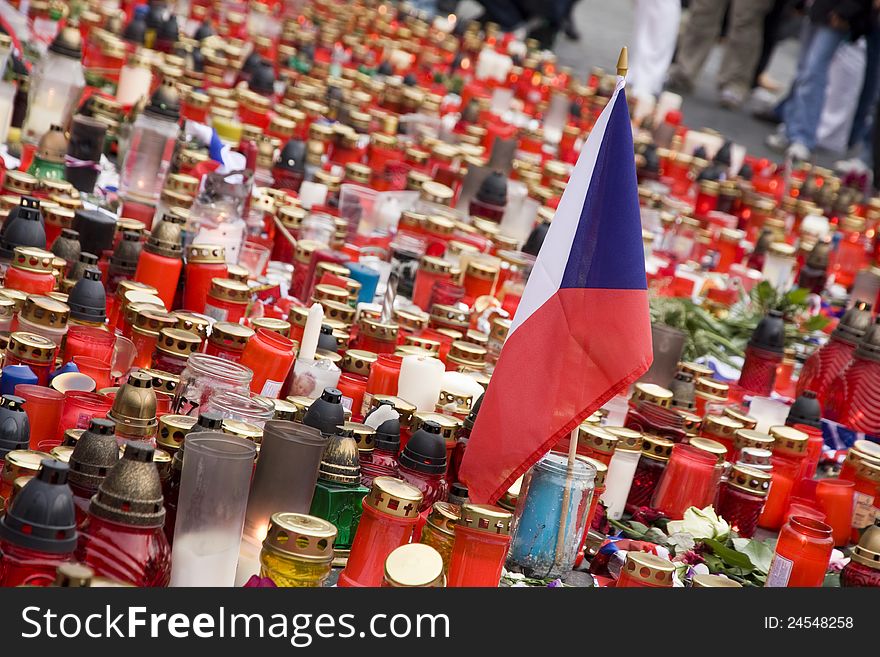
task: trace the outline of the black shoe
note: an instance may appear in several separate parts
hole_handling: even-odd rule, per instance
[[[572,18],[568,16],[563,23],[563,32],[567,38],[573,41],[581,41],[581,34]]]

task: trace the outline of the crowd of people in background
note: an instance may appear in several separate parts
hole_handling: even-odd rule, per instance
[[[880,92],[880,0],[630,0],[633,6],[633,35],[631,40],[629,85],[632,93],[640,97],[656,96],[665,89],[686,95],[692,92],[712,50],[720,44],[723,52],[715,80],[718,104],[730,110],[747,112],[779,126],[766,140],[767,146],[794,160],[810,160],[818,149],[830,145],[832,150],[843,154],[838,169],[871,174],[880,184],[880,139],[878,103]],[[505,31],[518,31],[524,36],[538,39],[545,48],[551,49],[558,38],[581,39],[574,11],[579,0],[476,0],[483,10],[479,20],[498,23]],[[791,37],[800,40],[796,75],[787,90],[768,74],[768,67],[778,43]],[[456,13],[460,0],[410,0],[414,5],[439,14]]]

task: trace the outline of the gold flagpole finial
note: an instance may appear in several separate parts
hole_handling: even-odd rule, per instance
[[[617,65],[617,75],[622,77],[626,76],[628,69],[628,51],[625,45],[621,50],[618,60]]]

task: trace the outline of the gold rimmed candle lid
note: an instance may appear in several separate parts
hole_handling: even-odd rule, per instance
[[[403,518],[416,518],[419,514],[419,508],[423,495],[418,489],[400,479],[384,476],[374,478],[370,491],[364,499],[364,503],[377,510],[388,515]]]
[[[642,453],[645,457],[661,461],[665,461],[670,458],[674,444],[671,440],[659,436],[649,435],[643,436]]]
[[[642,451],[643,436],[640,432],[626,427],[606,426],[603,427],[605,431],[617,437],[618,441],[616,445],[616,450],[637,451]]]
[[[751,429],[738,429],[734,435],[734,449],[738,452],[747,447],[754,447],[762,449],[771,450],[774,443],[774,438],[768,434]]]
[[[433,504],[431,510],[428,515],[427,523],[438,530],[448,535],[454,535],[454,529],[455,525],[460,518],[460,506],[448,502],[438,501]]]
[[[197,351],[201,345],[201,340],[198,335],[181,329],[171,328],[162,328],[159,333],[159,337],[156,344],[156,349],[165,353],[186,357]]]
[[[724,462],[728,450],[719,442],[709,439],[701,437],[694,437],[690,439],[690,445],[699,450],[711,454],[720,463]]]
[[[218,321],[213,324],[209,341],[215,345],[236,351],[242,351],[245,347],[248,341],[255,333],[254,329],[237,323],[222,321]]]
[[[157,444],[163,448],[172,452],[179,450],[184,441],[185,436],[197,422],[197,418],[183,415],[167,414],[158,419],[158,430],[156,440]]]
[[[738,582],[722,575],[704,574],[696,574],[692,579],[692,588],[742,588],[742,585]]]
[[[271,515],[266,537],[263,542],[263,548],[278,553],[291,556],[299,560],[326,563],[332,561],[334,557],[333,543],[337,534],[337,529],[333,524],[323,519],[306,514],[289,512],[280,512]]]
[[[456,526],[464,527],[486,533],[500,535],[510,535],[513,514],[501,507],[492,505],[465,503],[460,507],[460,517]]]
[[[741,423],[734,419],[725,415],[708,415],[703,419],[702,429],[707,432],[717,436],[728,438],[732,438],[738,430],[745,428]]]
[[[261,317],[253,320],[251,323],[254,330],[262,328],[272,331],[286,337],[290,337],[291,325],[289,321],[277,318],[267,317]]]
[[[655,404],[664,408],[668,408],[671,406],[673,395],[672,391],[655,384],[649,383],[636,383],[630,400],[635,403],[643,401]]]
[[[802,454],[806,452],[809,437],[806,433],[789,426],[778,426],[770,427],[769,433],[774,439],[773,451],[775,452],[796,455]]]
[[[437,550],[431,546],[423,543],[409,543],[396,548],[386,557],[384,567],[384,578],[387,585],[391,587],[408,588],[422,588],[443,587],[445,582],[443,558]]]
[[[588,423],[582,423],[578,428],[578,440],[581,445],[590,449],[603,453],[609,454],[613,452],[617,446],[618,438],[601,427]]]
[[[53,341],[41,335],[23,331],[18,331],[10,334],[6,350],[16,358],[23,361],[28,362],[52,363],[57,347]]]
[[[728,485],[744,491],[753,493],[762,497],[767,495],[769,491],[772,477],[770,473],[744,465],[737,464],[733,466],[728,478]]]
[[[50,297],[37,295],[29,295],[25,300],[20,316],[27,321],[44,327],[60,329],[66,327],[69,319],[70,309],[68,305]]]
[[[674,564],[669,560],[650,553],[635,551],[629,551],[622,569],[630,578],[657,586],[671,587],[673,583]]]
[[[724,407],[723,414],[726,416],[742,424],[745,429],[750,430],[754,430],[757,425],[757,419],[754,418],[732,407]]]
[[[596,474],[593,483],[595,489],[602,488],[605,484],[608,470],[608,466],[603,462],[597,459],[580,455],[577,455],[576,458],[589,464],[595,468]]]
[[[370,370],[373,363],[378,359],[378,355],[373,352],[362,350],[356,350],[350,349],[343,355],[342,368],[344,372],[365,376],[369,376]]]

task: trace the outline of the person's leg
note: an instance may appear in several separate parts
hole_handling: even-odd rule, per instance
[[[478,0],[484,11],[480,19],[484,22],[493,22],[499,24],[502,30],[507,31],[511,31],[515,29],[524,22],[525,18],[523,13],[516,2],[512,2],[508,0]]]
[[[661,92],[664,80],[674,54],[680,25],[681,9],[681,0],[635,0],[634,5],[633,45],[629,61],[630,66],[629,81],[635,95],[644,97],[657,95]]]
[[[786,137],[793,144],[799,144],[810,151],[816,147],[816,133],[824,103],[828,77],[828,70],[834,53],[846,37],[845,33],[826,26],[817,26],[808,50],[805,55],[803,70],[794,83],[791,97],[785,108]]]
[[[751,87],[752,76],[760,56],[763,33],[764,19],[772,7],[773,0],[733,0],[732,5],[730,29],[724,50],[724,55],[718,77],[718,83],[722,93],[722,103],[729,106],[738,106],[745,100]]]
[[[691,0],[688,20],[680,36],[676,62],[670,71],[670,82],[671,86],[686,90],[692,87],[700,71],[716,42],[727,3],[722,0]]]
[[[861,145],[866,145],[870,143],[870,136],[871,118],[878,99],[878,91],[880,91],[880,31],[875,30],[866,36],[866,51],[865,74],[849,137],[848,146],[852,148]],[[865,148],[863,154],[866,158],[870,152],[870,148]]]
[[[563,30],[567,38],[577,41],[582,37],[574,19],[574,10],[579,0],[572,0],[569,5],[566,17],[563,21]]]
[[[763,26],[763,37],[761,50],[752,80],[752,84],[753,88],[759,86],[759,81],[768,66],[778,40],[780,28],[786,13],[785,11],[789,3],[789,0],[775,0],[771,9],[764,19]]]

